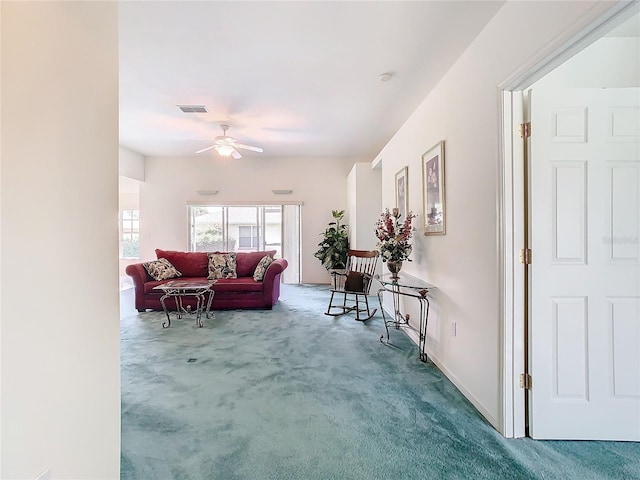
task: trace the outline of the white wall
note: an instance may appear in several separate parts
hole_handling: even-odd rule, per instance
[[[127,192],[119,192],[119,210],[135,210],[139,209],[139,194]]]
[[[2,469],[0,477],[8,479],[32,479],[49,467],[52,479],[111,479],[119,477],[120,443],[120,404],[118,274],[118,58],[117,3],[108,2],[2,2],[2,69],[1,178],[2,228],[1,258],[2,298],[0,322],[2,367]]]
[[[541,83],[552,85],[556,88],[624,88],[640,86],[640,43],[637,37],[603,37],[576,55],[540,80]],[[640,21],[636,15],[636,21]]]
[[[155,248],[182,250],[188,249],[188,227],[187,202],[225,203],[230,202],[302,202],[302,283],[329,283],[330,278],[321,264],[313,255],[328,222],[332,220],[331,210],[347,208],[346,179],[355,159],[277,159],[258,156],[254,158],[244,157],[238,160],[220,158],[214,153],[206,155],[182,157],[150,157],[145,159],[145,182],[141,183],[140,196],[141,240],[141,260],[155,259]],[[294,192],[289,195],[274,195],[272,189],[290,189]],[[197,195],[197,190],[217,190],[218,194],[211,196]]]
[[[2,418],[3,405],[2,400],[2,373],[3,369],[2,354],[2,313],[3,309],[2,296],[2,279],[3,275],[2,262],[3,257],[2,252],[3,225],[0,214],[0,476],[1,478],[3,469],[2,454],[3,449],[2,438],[3,425]],[[2,112],[2,53],[3,38],[2,29],[2,9],[0,4],[0,112]],[[3,148],[2,141],[3,133],[2,126],[2,116],[0,113],[0,188],[3,182],[2,169]],[[0,212],[2,212],[2,200],[1,187],[0,190]]]
[[[365,250],[374,250],[376,245],[375,224],[382,211],[381,194],[381,169],[372,169],[371,162],[360,162],[353,165],[348,177],[348,204],[350,239],[350,248]]]
[[[144,162],[144,156],[141,155],[123,146],[119,146],[119,174],[135,180],[144,181],[145,177]]]
[[[497,248],[499,242],[497,221],[498,173],[500,158],[500,127],[498,86],[526,63],[577,24],[584,25],[608,7],[604,2],[507,2],[381,152],[383,181],[382,186],[383,205],[394,203],[394,175],[404,164],[409,163],[408,185],[410,209],[421,213],[422,198],[421,155],[441,140],[445,140],[446,235],[425,237],[418,234],[414,239],[413,262],[404,264],[403,270],[436,285],[429,320],[427,350],[449,377],[496,428],[502,429],[501,332],[499,278]],[[449,324],[457,322],[457,336],[451,336]],[[421,218],[417,224],[420,233],[423,229],[423,222]]]

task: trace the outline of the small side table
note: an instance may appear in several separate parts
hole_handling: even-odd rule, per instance
[[[429,300],[427,296],[430,289],[434,289],[434,286],[407,274],[399,273],[396,278],[390,274],[376,275],[376,279],[380,282],[382,286],[377,293],[381,309],[386,332],[386,340],[384,340],[385,334],[381,335],[380,340],[383,344],[389,345],[389,327],[391,326],[397,329],[407,329],[415,331],[418,335],[419,359],[424,362],[428,361],[426,350],[426,337],[429,309]],[[403,315],[400,310],[400,299],[402,296],[417,299],[419,303],[419,325],[417,329],[409,323],[410,315]],[[393,300],[393,317],[388,319],[383,308],[383,296],[384,292],[390,292]]]
[[[155,290],[160,290],[164,293],[160,300],[168,321],[162,323],[162,328],[168,328],[171,323],[170,314],[165,302],[167,298],[171,297],[175,299],[177,310],[177,318],[181,319],[183,314],[196,313],[196,318],[195,325],[201,329],[204,325],[202,318],[203,309],[208,320],[210,317],[210,309],[214,294],[212,287],[217,280],[172,280],[152,288]],[[184,309],[183,302],[183,297],[192,296],[196,298],[197,302],[195,311],[191,311],[190,306]]]

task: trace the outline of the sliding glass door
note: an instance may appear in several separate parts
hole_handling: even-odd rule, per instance
[[[191,251],[209,252],[214,251],[253,251],[276,250],[276,258],[286,258],[290,265],[283,274],[284,283],[300,283],[300,205],[188,205],[190,224],[189,238]]]

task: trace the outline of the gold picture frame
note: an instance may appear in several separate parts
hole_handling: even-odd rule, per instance
[[[405,219],[408,212],[409,212],[408,189],[408,167],[405,166],[395,174],[395,206],[400,210],[401,218]]]
[[[445,158],[444,141],[441,141],[422,155],[422,182],[424,235],[444,235],[446,231],[445,188]]]

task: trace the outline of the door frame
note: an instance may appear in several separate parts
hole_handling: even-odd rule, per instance
[[[640,11],[640,2],[619,2],[602,11],[595,17],[578,21],[559,38],[530,60],[497,87],[500,117],[500,157],[497,171],[498,177],[498,252],[500,279],[500,309],[502,332],[501,373],[502,379],[502,434],[508,438],[517,438],[526,436],[525,390],[519,386],[519,377],[525,370],[525,359],[530,347],[525,325],[525,307],[529,292],[524,292],[524,273],[519,261],[519,250],[524,246],[523,227],[525,221],[524,206],[524,184],[525,174],[522,160],[524,153],[519,127],[523,117],[522,93],[534,83],[611,30]]]

